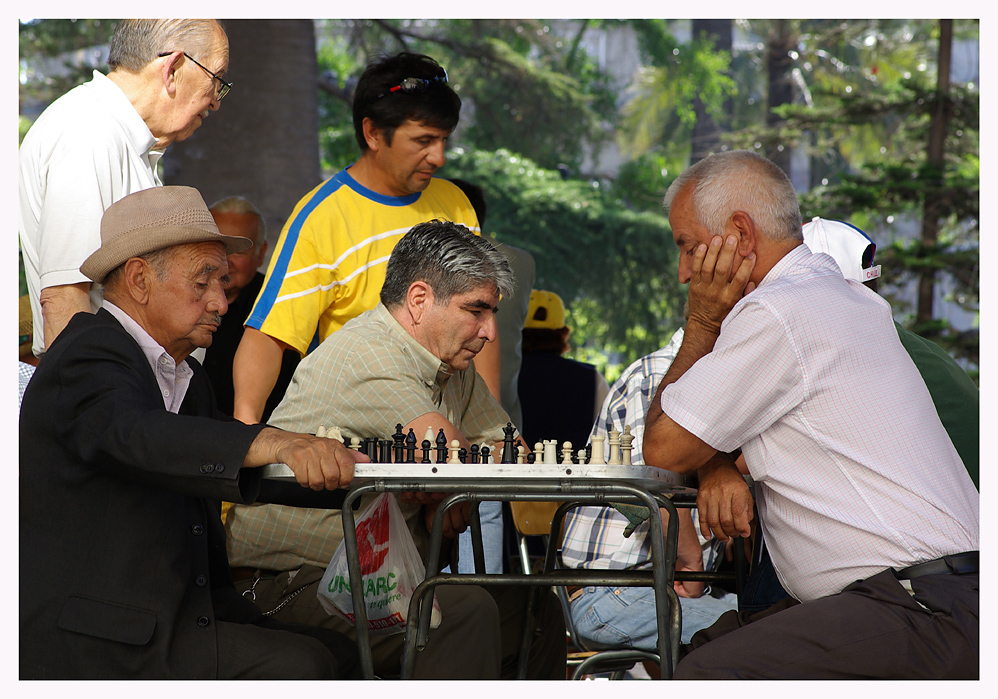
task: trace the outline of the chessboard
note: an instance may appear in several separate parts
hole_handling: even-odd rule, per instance
[[[623,432],[610,431],[605,440],[597,434],[585,448],[574,450],[570,442],[564,442],[559,448],[556,440],[538,441],[528,455],[520,440],[513,437],[515,429],[509,422],[504,430],[504,446],[498,464],[489,446],[473,444],[470,449],[462,448],[456,439],[448,443],[442,429],[435,435],[430,427],[418,447],[413,430],[403,435],[400,423],[390,439],[351,437],[348,447],[367,454],[371,461],[355,464],[354,485],[378,479],[415,479],[432,481],[473,480],[477,483],[510,481],[566,480],[610,480],[637,485],[658,493],[695,494],[695,490],[675,484],[676,474],[651,466],[631,464],[632,435],[627,425]],[[294,480],[294,473],[284,464],[271,464],[264,467],[263,477],[272,479]],[[319,427],[315,435],[345,442],[338,428]]]

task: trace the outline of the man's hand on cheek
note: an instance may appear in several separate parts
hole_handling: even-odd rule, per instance
[[[720,333],[720,325],[737,301],[756,286],[748,281],[755,264],[755,254],[751,253],[740,261],[738,267],[734,270],[738,239],[734,236],[729,236],[724,240],[719,236],[714,236],[708,245],[701,244],[694,253],[692,276],[689,285],[689,303],[690,307],[689,322],[698,324],[716,334]]]

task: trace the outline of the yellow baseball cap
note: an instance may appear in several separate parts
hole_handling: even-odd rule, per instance
[[[531,290],[527,316],[524,326],[527,329],[559,329],[566,326],[565,309],[562,299],[553,292],[542,290]]]

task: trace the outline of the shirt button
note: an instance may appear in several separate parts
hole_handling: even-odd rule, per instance
[[[206,627],[210,624],[208,616],[200,616],[197,620],[197,625],[201,627]]]
[[[207,584],[207,580],[206,576],[202,575],[198,575],[195,580],[195,584],[199,587],[203,587]]]
[[[191,528],[191,533],[196,536],[202,535],[204,530],[203,526],[200,524],[194,524]]]

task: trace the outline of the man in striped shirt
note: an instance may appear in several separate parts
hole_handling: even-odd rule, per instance
[[[388,259],[396,243],[415,224],[436,219],[447,220],[479,232],[477,216],[467,198],[458,187],[434,174],[445,162],[445,144],[459,120],[461,100],[448,84],[446,71],[430,57],[405,52],[373,63],[362,74],[353,97],[354,130],[361,154],[357,161],[308,193],[295,207],[281,234],[234,360],[234,417],[248,423],[258,422],[279,374],[284,349],[293,349],[304,357],[349,320],[377,306]],[[499,343],[490,343],[478,363],[493,395],[499,396]]]
[[[798,199],[789,178],[773,163],[750,151],[716,153],[688,168],[669,188],[665,200],[675,241],[680,250],[679,280],[689,284],[690,313],[682,344],[648,411],[643,444],[646,463],[679,472],[698,471],[700,522],[720,537],[748,533],[753,498],[727,453],[740,447],[755,485],[759,516],[775,570],[791,597],[754,616],[727,614],[692,639],[693,650],[677,666],[675,678],[831,678],[947,679],[979,677],[979,496],[940,420],[924,383],[898,338],[888,303],[858,282],[846,279],[832,257],[804,246]]]

